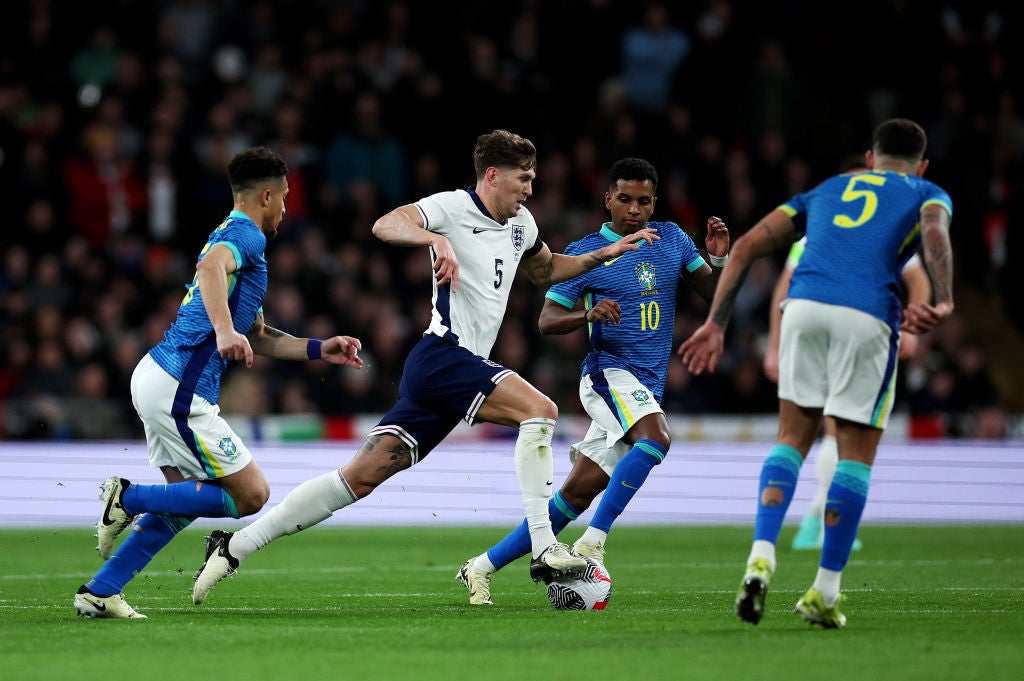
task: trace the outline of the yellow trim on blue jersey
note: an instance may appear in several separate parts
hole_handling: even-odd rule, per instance
[[[932,198],[925,201],[922,205],[922,210],[929,205],[936,204],[941,206],[946,209],[952,219],[953,212],[951,205],[945,201],[937,198]]]
[[[901,245],[898,251],[899,253],[903,253],[910,243],[920,237],[921,229],[920,222],[914,224],[914,226]]]
[[[785,203],[776,208],[786,214],[788,217],[793,218],[799,212],[787,203]]]

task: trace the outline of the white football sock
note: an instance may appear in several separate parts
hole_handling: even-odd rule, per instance
[[[556,541],[551,525],[549,516],[548,503],[553,493],[553,462],[551,444],[556,420],[543,418],[533,418],[521,423],[514,451],[515,469],[521,492],[528,527],[530,532],[533,557],[537,557],[542,551]]]
[[[596,544],[605,544],[608,535],[606,531],[600,530],[592,526],[588,526],[584,533],[580,538],[580,541]]]
[[[281,503],[241,530],[235,533],[229,542],[229,552],[240,562],[278,537],[295,533],[313,526],[331,516],[333,512],[356,501],[356,497],[342,475],[340,468],[304,482],[287,494]]]
[[[837,467],[838,459],[838,451],[836,437],[829,435],[824,435],[818,448],[816,455],[815,468],[817,476],[817,488],[816,493],[806,512],[808,514],[815,514],[823,518],[826,503],[829,489]],[[823,538],[823,522],[819,539]]]
[[[841,572],[819,567],[819,568],[812,586],[822,594],[823,600],[826,607],[832,607],[837,603],[840,593]]]
[[[774,572],[776,565],[776,545],[766,540],[755,540],[752,545],[751,551],[749,555],[747,563],[748,565],[758,558],[764,558],[768,563],[770,568]]]
[[[485,551],[485,553],[473,559],[472,564],[476,569],[484,571],[488,573],[492,573],[496,572],[496,568],[490,560]]]

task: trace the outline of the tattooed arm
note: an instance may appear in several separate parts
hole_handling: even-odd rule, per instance
[[[637,243],[645,241],[649,243],[659,239],[654,228],[644,228],[592,252],[574,256],[552,253],[545,243],[535,255],[522,262],[522,267],[531,282],[538,286],[546,287],[552,284],[570,279],[593,269],[605,262],[619,257],[627,251],[636,250],[640,247]]]
[[[943,206],[936,204],[929,204],[921,211],[922,259],[930,280],[935,304],[919,303],[910,303],[904,311],[904,319],[901,328],[912,333],[921,333],[931,330],[940,324],[952,314],[954,307],[952,285],[953,273],[952,252],[949,234],[950,215]]]
[[[314,339],[298,338],[265,324],[262,312],[257,315],[253,325],[247,333],[247,337],[254,353],[279,359],[302,360],[317,358],[333,363],[360,368],[363,362],[358,353],[361,348],[361,342],[356,338],[345,336],[336,336],[322,341]],[[314,358],[310,354],[311,342],[316,349]]]
[[[783,211],[776,209],[765,216],[748,232],[733,243],[729,260],[721,273],[707,320],[694,334],[681,345],[677,352],[692,373],[699,375],[705,370],[714,372],[724,347],[724,334],[738,293],[753,262],[782,248],[790,246],[795,236],[795,227],[793,222]]]

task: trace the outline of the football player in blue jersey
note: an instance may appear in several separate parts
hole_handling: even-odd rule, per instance
[[[79,615],[106,618],[145,618],[125,601],[121,590],[177,534],[196,517],[240,517],[258,512],[269,498],[269,485],[246,446],[219,413],[218,401],[222,377],[231,361],[241,361],[251,368],[255,354],[290,360],[322,359],[335,364],[361,368],[360,340],[344,335],[324,340],[297,338],[264,323],[262,305],[269,281],[264,251],[268,238],[275,236],[285,214],[288,166],[282,158],[270,149],[259,147],[240,152],[228,163],[227,172],[234,200],[233,210],[209,237],[197,260],[195,279],[188,285],[176,319],[161,341],[144,356],[131,376],[132,401],[144,425],[151,467],[160,468],[168,484],[144,485],[113,476],[102,484],[103,511],[97,526],[98,550],[106,564],[75,594],[74,605]],[[114,552],[114,541],[130,524],[133,530]]]
[[[205,562],[196,575],[192,601],[200,604],[219,581],[234,572],[240,563],[273,540],[309,528],[373,492],[384,480],[424,459],[460,422],[487,422],[518,428],[514,464],[529,525],[526,544],[532,549],[531,576],[537,579],[585,568],[586,562],[556,540],[547,511],[552,492],[553,465],[551,444],[558,411],[554,403],[518,374],[488,358],[505,315],[511,286],[520,267],[533,283],[545,286],[580,275],[659,240],[656,230],[643,228],[574,255],[553,254],[541,238],[535,219],[523,204],[531,195],[536,172],[536,148],[530,140],[505,130],[495,130],[478,137],[474,152],[475,187],[433,194],[393,210],[375,221],[373,234],[390,245],[428,248],[434,274],[431,322],[407,357],[396,403],[369,433],[360,449],[346,465],[300,484],[270,511],[237,532],[215,531],[207,542]]]
[[[676,303],[681,279],[709,303],[729,250],[729,234],[724,222],[713,216],[707,222],[706,248],[715,267],[708,266],[690,237],[674,222],[649,222],[655,208],[658,177],[655,166],[640,158],[624,158],[611,165],[605,203],[612,220],[566,248],[566,254],[583,253],[649,226],[657,228],[660,239],[577,277],[549,288],[538,324],[543,334],[565,334],[587,327],[592,350],[583,360],[578,394],[592,422],[584,440],[569,448],[574,467],[547,507],[555,533],[585,511],[600,492],[605,492],[586,531],[572,546],[573,553],[603,562],[605,542],[612,525],[647,478],[653,467],[665,458],[671,443],[670,429],[660,403],[671,357]],[[494,572],[527,553],[530,547],[526,521],[489,550],[465,562],[455,577],[468,589],[472,605],[491,604],[490,585]]]
[[[823,435],[816,449],[815,468],[817,475],[817,488],[814,496],[805,511],[792,543],[793,550],[820,550],[823,544],[824,530],[824,513],[828,490],[838,462],[838,452],[835,435],[835,420],[826,416],[823,425]],[[774,287],[769,313],[769,333],[763,364],[766,376],[774,383],[778,383],[778,362],[782,307],[787,296],[792,273],[803,253],[806,241],[806,236],[793,244],[787,257],[783,271]],[[919,255],[915,254],[903,267],[901,277],[908,304],[931,301],[931,285]],[[899,361],[912,356],[917,346],[917,335],[901,331],[899,345]],[[851,549],[857,551],[863,547],[858,538]],[[856,172],[866,172],[866,168]]]
[[[945,190],[922,177],[927,167],[925,131],[909,119],[889,119],[876,127],[867,157],[868,172],[837,175],[771,211],[734,244],[731,263],[724,269],[707,320],[682,346],[683,359],[694,374],[715,370],[723,349],[725,331],[736,295],[752,262],[787,247],[806,233],[806,248],[792,275],[781,326],[779,366],[779,434],[761,469],[753,544],[734,606],[740,619],[756,624],[762,619],[767,590],[776,568],[775,546],[803,462],[826,416],[834,418],[839,461],[827,495],[823,546],[816,578],[794,608],[806,621],[827,628],[845,627],[846,617],[839,611],[840,583],[867,499],[872,464],[893,403],[900,329],[915,333],[932,330],[953,313],[952,260],[949,231],[953,203]],[[901,307],[899,278],[904,265],[919,249],[931,283],[934,303],[920,302]]]

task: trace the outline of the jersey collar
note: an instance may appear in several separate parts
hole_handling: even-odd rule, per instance
[[[228,217],[230,219],[244,220],[255,225],[254,221],[245,213],[239,210],[232,209]]]
[[[472,199],[482,214],[497,224],[504,226],[505,222],[496,220],[490,213],[479,196],[475,191],[475,188],[471,186],[466,189]]]
[[[599,233],[610,242],[615,242],[621,239],[623,237],[612,230],[612,222],[604,222]]]

